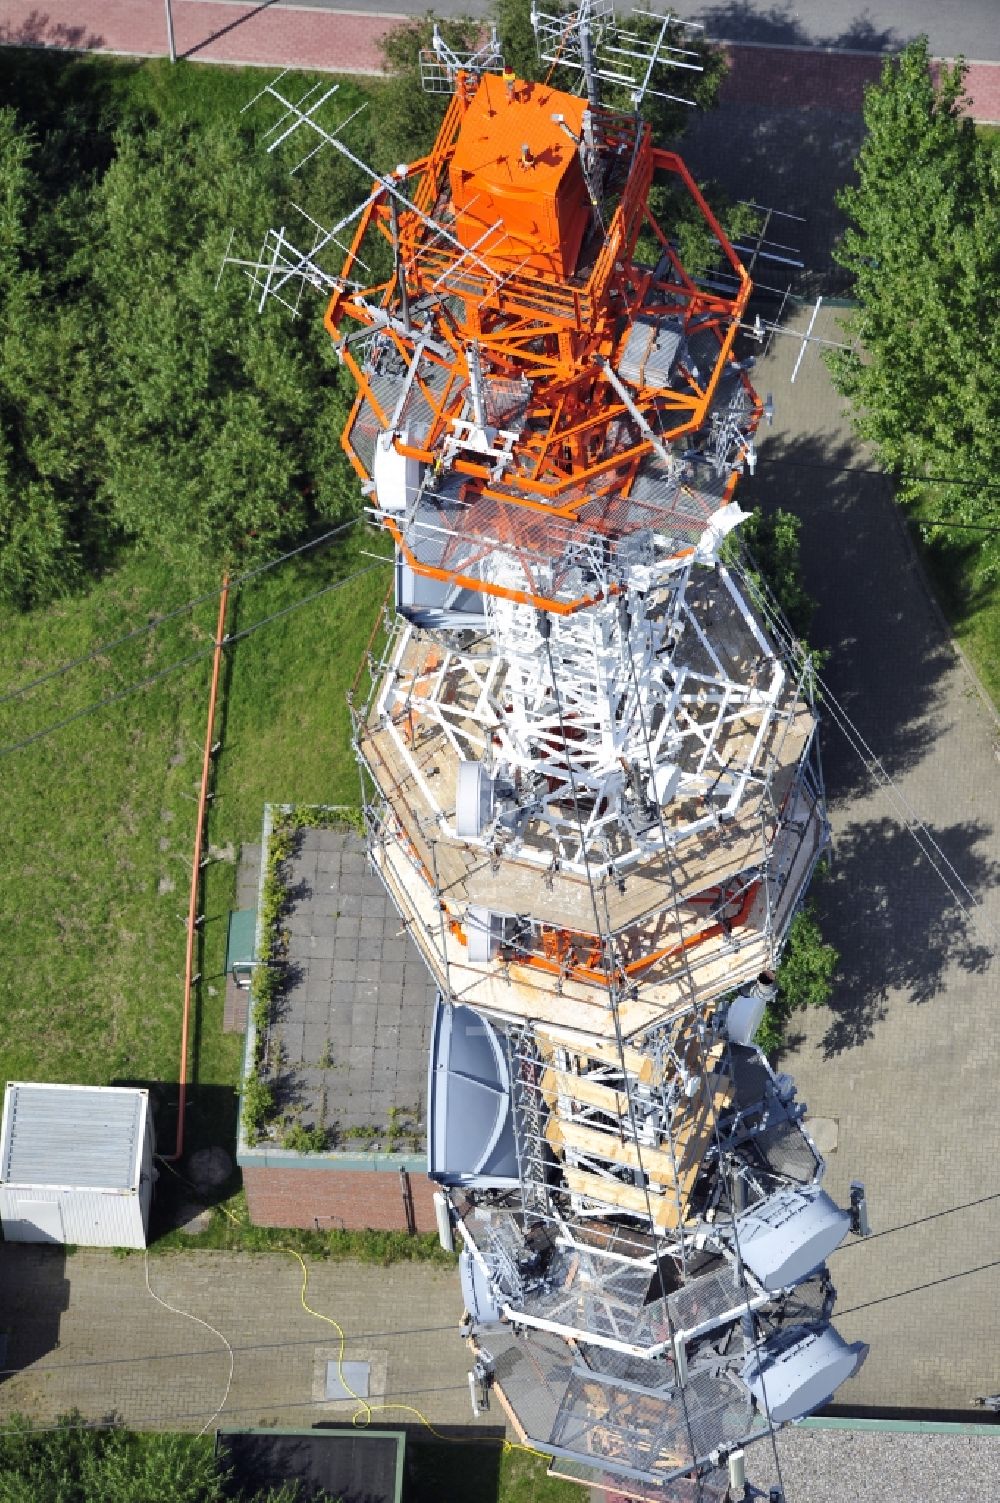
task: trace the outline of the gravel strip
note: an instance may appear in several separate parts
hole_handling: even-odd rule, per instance
[[[994,1436],[790,1428],[778,1433],[777,1442],[786,1503],[895,1503],[985,1503],[1000,1498],[1000,1423]],[[746,1455],[748,1480],[766,1496],[776,1479],[773,1450],[766,1440],[749,1447]]]

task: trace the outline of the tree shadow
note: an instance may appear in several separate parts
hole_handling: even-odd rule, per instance
[[[887,800],[875,817],[856,818],[855,802],[871,796],[887,777],[898,782],[914,771],[954,730],[945,677],[955,672],[954,649],[929,598],[914,551],[886,479],[850,441],[813,436],[763,439],[757,474],[742,493],[766,511],[781,507],[799,516],[803,584],[817,602],[810,644],[825,654],[820,695],[823,760],[830,804],[844,810],[835,843],[831,876],[815,892],[825,937],[841,951],[841,968],[821,1049],[828,1058],[866,1042],[886,1015],[893,992],[920,1006],[940,996],[956,972],[984,976],[993,953],[948,889],[956,880],[926,836],[923,849]],[[994,832],[988,823],[966,821],[930,829],[930,836],[973,894],[988,893],[1000,880],[1000,864],[989,854]],[[843,710],[879,760],[875,777],[858,749],[852,724],[841,730]]]
[[[732,102],[694,118],[685,133],[682,150],[686,163],[699,179],[714,179],[732,199],[747,199],[804,219],[804,223],[775,220],[768,234],[793,246],[792,252],[778,252],[804,262],[806,273],[781,262],[758,261],[753,275],[757,281],[830,294],[846,289],[850,278],[832,260],[832,249],[846,224],[834,201],[837,190],[852,181],[854,164],[864,133],[864,121],[856,108],[778,106]]]
[[[926,596],[911,545],[899,520],[887,479],[873,467],[869,470],[852,441],[832,442],[820,436],[764,437],[756,476],[745,482],[743,496],[766,512],[781,508],[801,519],[800,548],[803,583],[817,603],[809,643],[825,655],[822,675],[838,704],[854,720],[890,778],[899,778],[920,762],[941,732],[934,715],[941,677],[954,665],[954,652]],[[834,704],[827,717],[822,752],[830,801],[848,801],[871,789],[871,777],[862,758],[835,725]],[[816,351],[807,351],[806,359],[821,359]]]
[[[790,0],[764,8],[752,0],[728,0],[728,3],[706,4],[691,17],[704,24],[710,37],[728,41],[778,47],[785,46],[855,50],[896,53],[907,41],[894,27],[876,24],[867,7],[846,26],[832,32],[815,31],[804,25]]]
[[[842,957],[837,985],[829,1006],[832,1015],[821,1043],[826,1059],[866,1043],[886,1016],[891,992],[902,992],[916,1006],[930,1003],[947,989],[949,972],[954,968],[973,977],[987,974],[994,950],[980,939],[972,917],[944,893],[939,877],[909,831],[888,816],[863,823],[853,822],[837,838],[832,872],[815,893],[825,938],[837,946]],[[1000,880],[1000,864],[981,848],[992,832],[978,823],[968,822],[931,831],[935,843],[973,891],[987,891]]]
[[[88,30],[86,25],[69,26],[62,22],[54,22],[46,12],[34,9],[27,17],[15,22],[0,22],[0,46],[42,47],[80,51],[98,50],[104,47],[105,39],[101,34]]]

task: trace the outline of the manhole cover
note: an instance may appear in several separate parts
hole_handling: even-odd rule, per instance
[[[327,1360],[326,1368],[325,1398],[330,1401],[347,1400],[354,1398],[366,1399],[369,1395],[369,1384],[370,1366],[369,1362],[347,1361],[340,1363],[335,1360]]]

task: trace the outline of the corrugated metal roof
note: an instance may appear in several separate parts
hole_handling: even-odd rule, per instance
[[[145,1096],[141,1091],[121,1088],[56,1087],[43,1084],[8,1083],[5,1117],[7,1121],[0,1178],[4,1183],[130,1190],[137,1184]]]

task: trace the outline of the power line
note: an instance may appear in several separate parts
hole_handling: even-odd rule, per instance
[[[784,1497],[784,1482],[764,1373],[764,1360],[751,1302],[738,1235],[736,1208],[730,1188],[729,1208],[738,1286],[745,1294],[745,1324],[741,1322],[745,1346],[751,1343],[756,1361],[764,1412],[770,1437],[776,1473],[782,1497]],[[720,1173],[730,1166],[721,1139],[713,1078],[714,1072],[709,1071],[701,1034],[696,1030],[695,1035],[711,1118]],[[628,649],[632,680],[639,710],[651,779],[655,774],[655,760],[639,686],[631,637],[626,631],[624,636]],[[661,805],[657,802],[657,814],[665,861],[669,873],[675,918],[680,922],[680,904]],[[625,1056],[617,1010],[613,1008],[620,1061],[624,1079]],[[682,956],[689,983],[696,997],[697,989],[687,952],[684,948]],[[666,1307],[666,1294],[661,1269],[660,1274],[661,1295]],[[646,1182],[646,1203],[652,1221],[647,1178]],[[673,1134],[670,1130],[671,1153],[675,1163]],[[634,1124],[634,1110],[629,1096],[630,1113]],[[637,1157],[641,1170],[641,1158],[636,1140]],[[752,1334],[751,1342],[747,1341],[748,1332]]]
[[[757,454],[757,464],[791,468],[834,471],[838,473],[871,476],[893,481],[916,484],[934,484],[951,485],[965,489],[992,492],[1000,491],[1000,485],[993,483],[982,483],[963,477],[950,477],[938,475],[923,475],[903,474],[895,476],[879,467],[846,466],[820,461],[794,460]]]
[[[115,705],[131,695],[155,684],[183,669],[214,654],[216,643],[210,645],[110,695],[104,697],[19,741],[0,748],[0,759],[30,746],[73,723],[101,709]],[[387,559],[369,565],[321,588],[243,629],[224,638],[223,645],[227,647],[245,638],[274,621],[286,616],[318,598],[333,592],[391,562]]]
[[[896,816],[932,868],[967,921],[978,922],[995,945],[1000,935],[986,915],[982,902],[967,885],[926,824],[864,738],[813,663],[811,669],[814,682],[820,690],[822,706],[877,786],[884,788],[895,806]],[[792,632],[770,587],[759,582],[745,565],[737,567],[748,591],[768,620],[775,634],[794,660],[805,666],[811,661],[808,651]]]
[[[108,654],[123,645],[155,630],[209,600],[218,600],[221,590],[214,588],[161,615],[156,615],[144,625],[42,674],[21,686],[0,695],[0,705],[24,695],[48,681],[62,676],[76,668]],[[283,554],[249,570],[231,580],[230,590],[235,590],[248,581],[299,555],[335,538],[357,525],[357,518],[352,520],[294,548]]]

